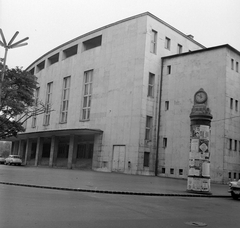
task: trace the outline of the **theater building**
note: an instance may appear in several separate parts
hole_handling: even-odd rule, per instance
[[[206,48],[195,40],[192,35],[187,35],[151,14],[147,12],[108,25],[85,34],[59,46],[45,54],[32,63],[27,69],[38,78],[39,87],[36,91],[36,100],[41,101],[51,107],[53,111],[29,119],[25,125],[26,131],[13,140],[13,149],[12,153],[21,154],[26,165],[74,168],[111,172],[118,172],[130,174],[155,175],[183,178],[187,177],[188,166],[190,115],[194,92],[202,87],[209,95],[209,105],[215,120],[220,120],[235,115],[239,92],[239,74],[236,70],[240,61],[238,51],[227,45],[214,48]],[[213,161],[211,167],[214,181],[220,182],[229,177],[229,172],[238,173],[240,170],[231,151],[225,146],[230,140],[234,144],[236,139],[239,144],[240,136],[235,121],[229,120],[212,123],[212,136],[211,147]],[[230,69],[233,63],[235,71]]]

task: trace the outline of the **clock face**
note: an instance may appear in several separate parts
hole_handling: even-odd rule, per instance
[[[195,96],[195,99],[197,103],[203,103],[207,100],[207,96],[205,92],[201,91],[199,92],[197,92]]]

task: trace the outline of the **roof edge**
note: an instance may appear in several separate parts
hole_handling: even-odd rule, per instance
[[[34,64],[44,57],[58,49],[75,41],[84,37],[100,31],[118,24],[141,17],[145,16],[149,16],[163,24],[176,32],[183,36],[187,39],[193,42],[199,46],[203,48],[207,48],[193,39],[189,38],[187,35],[182,32],[164,21],[147,11],[147,12],[142,13],[129,17],[126,18],[109,24],[86,33],[70,40],[52,49],[46,53],[41,56],[28,66],[25,70],[29,70]]]
[[[239,51],[231,46],[232,45],[227,44],[223,44],[223,45],[214,46],[209,48],[201,49],[189,52],[182,53],[180,54],[176,54],[162,57],[163,61],[165,59],[179,57],[187,55],[189,55],[202,52],[209,51],[222,48],[227,48],[231,50],[239,55],[240,55],[240,51]]]

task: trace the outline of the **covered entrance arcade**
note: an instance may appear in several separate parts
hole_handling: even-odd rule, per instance
[[[74,168],[79,169],[91,169],[95,166],[97,166],[97,155],[101,152],[102,138],[102,130],[84,129],[71,129],[73,130],[68,130],[46,131],[30,133],[20,133],[16,139],[10,138],[13,142],[12,150],[12,154],[19,154],[22,158],[24,164],[27,165],[41,166],[58,167],[65,167],[70,169]]]

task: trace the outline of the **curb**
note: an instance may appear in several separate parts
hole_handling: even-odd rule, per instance
[[[151,193],[141,192],[121,191],[101,190],[87,189],[77,188],[57,187],[46,186],[27,184],[16,183],[6,182],[0,182],[0,184],[7,185],[20,186],[24,187],[39,188],[46,189],[59,190],[66,191],[83,192],[98,193],[109,194],[113,194],[132,195],[153,196],[164,196],[183,197],[198,197],[217,198],[231,198],[231,195],[216,195],[202,194],[196,193],[198,194],[191,194],[185,193],[187,194],[169,193]]]

